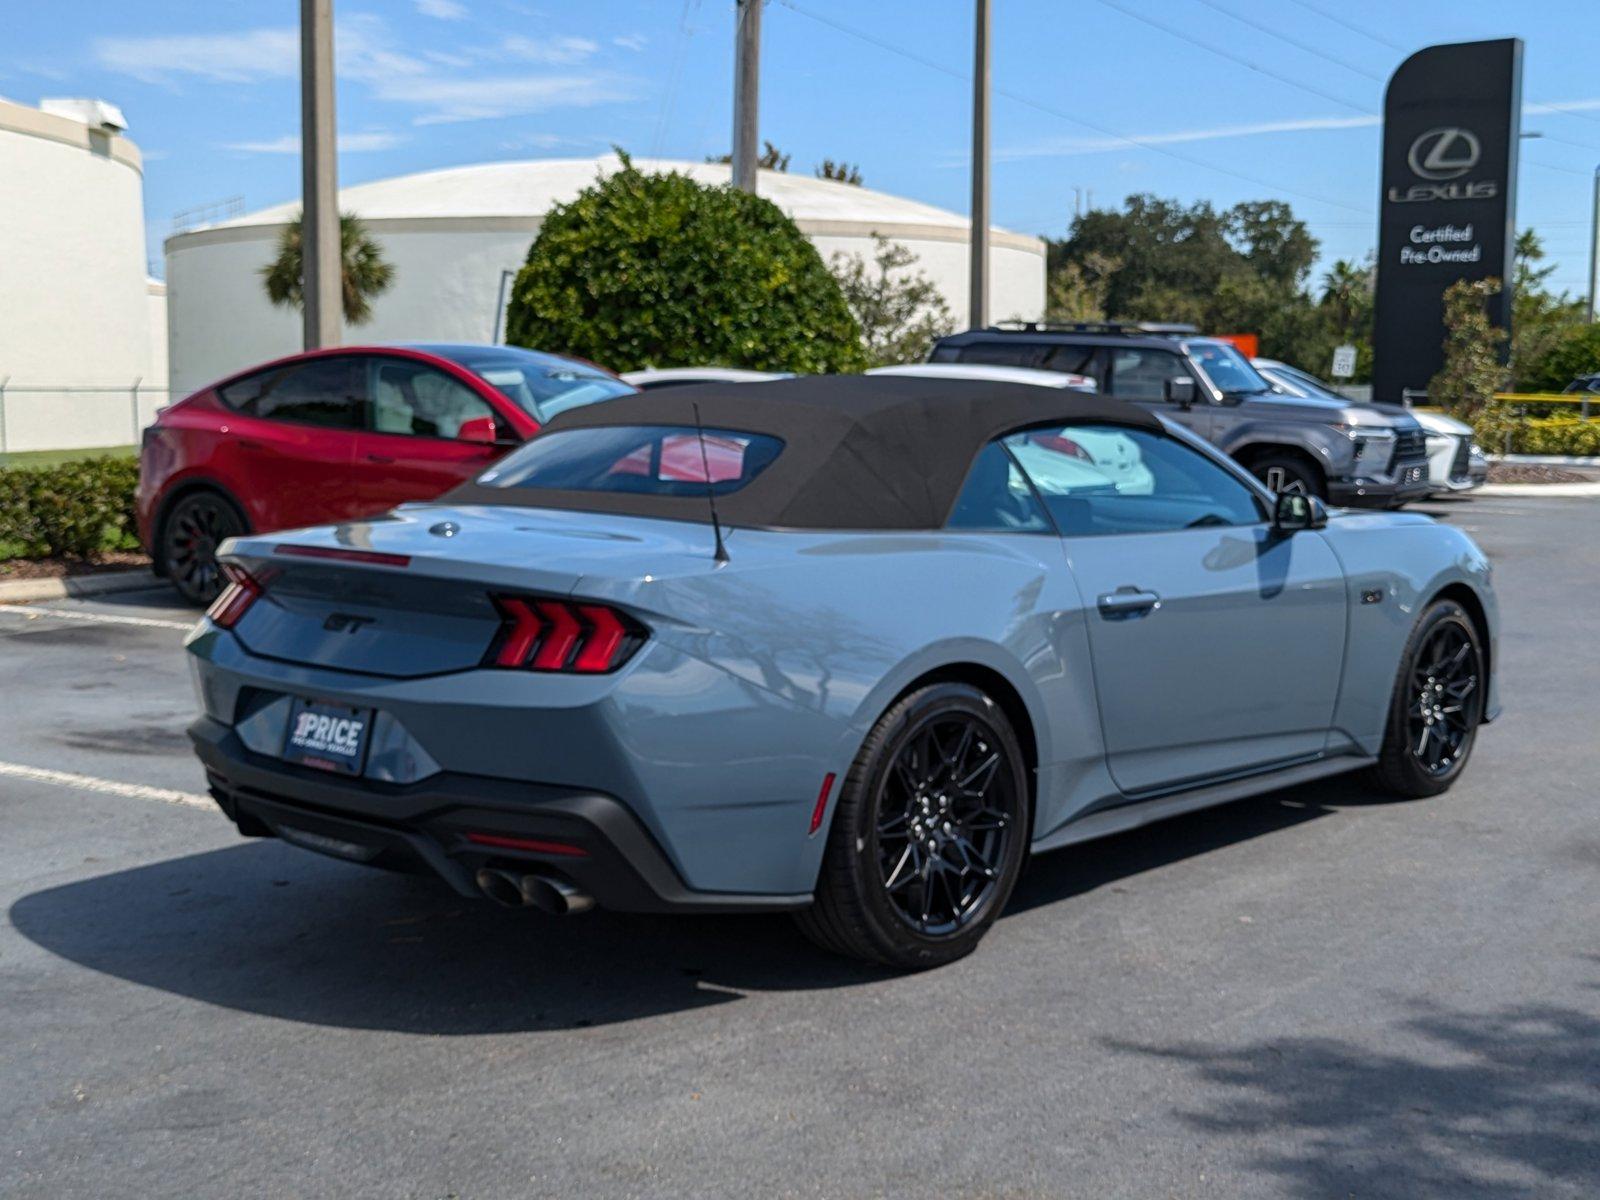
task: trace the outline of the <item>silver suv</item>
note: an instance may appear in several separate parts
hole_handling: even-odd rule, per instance
[[[1057,325],[1027,323],[973,330],[943,338],[934,347],[929,360],[1039,368],[1089,376],[1103,393],[1152,408],[1222,448],[1275,491],[1313,494],[1333,504],[1394,507],[1430,494],[1426,435],[1414,416],[1402,407],[1293,396],[1277,392],[1231,343],[1201,336],[1190,326],[1106,323]]]

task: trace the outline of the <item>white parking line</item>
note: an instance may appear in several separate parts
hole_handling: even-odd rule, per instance
[[[208,797],[196,794],[135,784],[131,784],[68,772],[33,767],[0,761],[0,775],[26,780],[135,799],[151,800],[179,805],[211,809],[216,806]]]
[[[71,621],[166,629],[187,632],[194,628],[194,622],[175,621],[157,618],[126,616],[127,615],[75,611],[26,605],[0,605],[0,615],[19,615],[29,619],[52,618]]]

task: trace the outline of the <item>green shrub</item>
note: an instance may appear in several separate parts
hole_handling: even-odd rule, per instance
[[[102,551],[134,547],[134,496],[138,475],[138,461],[127,458],[92,458],[41,468],[0,468],[0,545],[13,557],[90,557]]]
[[[1575,417],[1563,417],[1539,419],[1520,419],[1508,414],[1495,420],[1490,420],[1490,412],[1501,407],[1509,410],[1510,406],[1492,406],[1480,418],[1474,429],[1478,440],[1490,454],[1505,452],[1509,443],[1509,453],[1522,454],[1583,457],[1600,455],[1600,420],[1585,421]]]
[[[1561,392],[1574,378],[1600,372],[1600,323],[1576,325],[1563,333],[1550,349],[1522,373],[1519,386],[1528,391]]]
[[[859,329],[832,274],[812,244],[773,202],[729,187],[705,186],[680,173],[644,174],[624,154],[621,169],[547,214],[514,286],[506,324],[510,343],[589,358],[620,372],[649,366],[718,365],[808,373],[860,370],[864,364]]]

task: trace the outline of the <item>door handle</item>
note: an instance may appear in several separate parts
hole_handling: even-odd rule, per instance
[[[253,451],[258,451],[266,449],[261,442],[252,439],[238,439],[235,444],[241,449]]]
[[[1098,597],[1097,605],[1102,616],[1108,619],[1124,619],[1143,615],[1160,607],[1161,600],[1157,593],[1125,585],[1113,592],[1104,594]]]
[[[366,461],[377,464],[392,464],[396,461],[392,457],[374,454],[366,454]]]

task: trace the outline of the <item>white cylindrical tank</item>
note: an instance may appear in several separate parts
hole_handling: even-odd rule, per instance
[[[121,133],[121,113],[101,101],[46,101],[41,109],[0,100],[0,423],[0,450],[54,449],[136,442],[139,425],[137,387],[154,393],[165,387],[164,347],[158,357],[152,354],[153,298],[146,275],[140,154]]]
[[[619,166],[614,155],[591,159],[518,161],[445,169],[341,189],[340,209],[360,216],[395,270],[394,285],[374,302],[371,323],[345,330],[345,342],[442,341],[489,342],[496,337],[505,276],[520,269],[546,212]],[[292,202],[225,222],[176,234],[165,242],[172,391],[178,396],[245,366],[300,349],[299,313],[269,304],[259,271],[273,258],[279,233],[300,207]],[[829,261],[837,250],[872,260],[875,233],[904,244],[919,257],[915,267],[940,286],[957,327],[964,327],[967,299],[968,220],[959,214],[873,190],[806,176],[762,171],[758,190],[786,211]],[[991,312],[995,318],[1039,319],[1045,302],[1045,245],[1038,239],[996,229],[991,234]],[[645,171],[678,170],[706,183],[727,183],[730,169],[725,164],[634,160]]]

